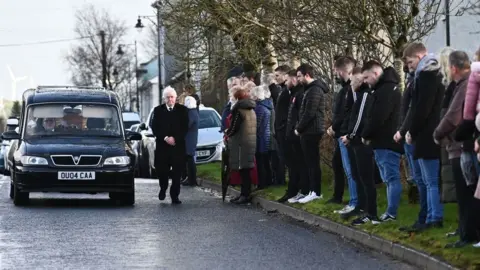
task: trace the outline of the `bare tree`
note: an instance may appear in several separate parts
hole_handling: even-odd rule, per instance
[[[92,5],[87,5],[77,11],[75,15],[76,19],[76,24],[74,30],[75,34],[79,37],[86,37],[77,44],[73,46],[65,58],[66,61],[72,74],[71,80],[76,85],[99,85],[102,81],[102,51],[101,40],[99,34],[100,31],[105,31],[106,35],[105,40],[105,44],[107,76],[107,83],[109,88],[115,90],[123,85],[126,80],[130,78],[131,74],[135,69],[132,67],[131,60],[133,56],[132,52],[126,51],[123,56],[116,55],[117,48],[122,42],[123,37],[127,34],[127,30],[126,23],[113,17],[105,10],[99,11]],[[114,76],[114,70],[119,74]]]

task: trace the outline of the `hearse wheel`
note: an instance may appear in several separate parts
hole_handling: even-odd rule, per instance
[[[14,186],[12,182],[10,185],[10,191],[9,195],[11,199],[14,199]]]
[[[14,205],[19,206],[28,204],[29,200],[29,193],[27,192],[21,192],[13,183],[13,195]]]

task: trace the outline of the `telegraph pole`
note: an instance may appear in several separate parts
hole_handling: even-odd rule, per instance
[[[105,39],[105,31],[101,30],[99,34],[101,39],[101,53],[102,57],[101,61],[102,67],[102,84],[105,89],[108,89],[107,84],[107,62],[106,58]]]
[[[139,114],[140,112],[140,104],[139,93],[138,76],[138,65],[137,48],[137,43],[136,39],[134,43],[135,53],[135,69],[136,87],[136,109]]]
[[[446,30],[445,28],[446,34],[446,46],[450,46],[450,10],[450,5],[449,1],[451,0],[444,0],[445,2],[445,22]]]

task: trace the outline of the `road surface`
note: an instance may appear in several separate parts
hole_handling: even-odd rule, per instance
[[[238,206],[222,203],[218,194],[201,188],[182,187],[181,198],[183,205],[171,205],[167,194],[167,200],[160,202],[157,197],[158,191],[157,181],[138,178],[136,185],[136,203],[134,207],[118,206],[108,200],[107,194],[87,195],[48,193],[31,193],[31,205],[17,208],[8,197],[9,179],[4,176],[0,181],[0,269],[236,269],[390,269],[416,269],[408,265],[377,253],[373,253],[331,234],[310,229],[281,217],[268,215],[250,206]]]

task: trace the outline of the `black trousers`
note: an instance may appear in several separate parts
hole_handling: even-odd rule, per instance
[[[250,173],[251,169],[240,169],[239,171],[241,179],[241,196],[245,196],[246,197],[250,196],[251,190],[251,178]]]
[[[265,188],[271,184],[272,178],[272,171],[270,165],[270,156],[268,152],[264,152],[266,153],[256,153],[255,157],[256,157],[257,168],[258,180],[258,188]]]
[[[478,207],[478,200],[475,199],[474,196],[476,186],[467,186],[466,182],[463,175],[460,160],[460,158],[455,158],[450,160],[452,167],[453,177],[454,177],[459,216],[458,227],[460,240],[471,242],[475,242],[479,241],[478,220],[477,220],[479,208]]]
[[[308,175],[309,190],[315,192],[319,197],[321,194],[321,174],[319,144],[321,139],[321,135],[302,135],[300,138],[301,147],[303,152],[304,162],[305,162]]]
[[[374,175],[375,166],[373,149],[369,146],[359,143],[360,144],[355,144],[348,148],[351,148],[350,157],[352,173],[357,185],[358,205],[359,208],[364,210],[367,214],[373,217],[377,217],[377,203],[375,182]]]
[[[273,184],[280,185],[285,184],[286,180],[285,178],[286,174],[286,167],[285,156],[286,144],[285,131],[277,131],[276,138],[272,139],[271,144],[275,143],[277,147],[277,151],[271,151],[271,160],[272,174]]]
[[[196,173],[197,175],[196,165],[195,161],[194,156],[187,155],[187,172],[188,180],[190,184],[197,184],[197,178]]]
[[[333,198],[337,200],[342,200],[344,194],[345,184],[345,176],[342,159],[341,155],[340,146],[338,140],[335,140],[335,149],[334,154],[332,160],[332,166],[334,174],[334,191]]]
[[[175,150],[171,149],[156,150],[155,165],[159,179],[159,184],[162,191],[164,191],[168,188],[169,180],[171,176],[172,182],[170,189],[170,195],[173,200],[179,197],[180,191],[180,181],[182,173],[185,167],[185,155],[183,151],[180,155]],[[171,166],[172,170],[169,170]]]
[[[286,164],[288,168],[289,178],[287,189],[287,195],[291,197],[295,196],[299,192],[305,195],[309,193],[309,189],[308,175],[305,163],[303,158],[303,153],[299,139],[294,141],[288,141],[288,142],[285,148],[285,158]]]

